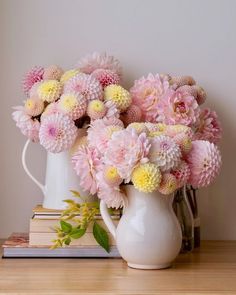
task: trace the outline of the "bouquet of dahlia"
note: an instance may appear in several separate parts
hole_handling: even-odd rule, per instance
[[[72,162],[76,171],[79,176],[81,186],[93,194],[97,194],[99,198],[104,200],[108,206],[117,208],[122,207],[125,203],[126,197],[122,189],[122,184],[131,183],[140,191],[148,193],[158,191],[165,195],[171,194],[177,189],[186,184],[190,184],[196,187],[203,187],[209,185],[215,178],[219,172],[221,164],[221,158],[219,150],[215,144],[202,140],[194,140],[191,128],[183,125],[168,125],[161,123],[132,123],[126,128],[116,125],[105,126],[102,120],[98,120],[93,122],[88,130],[87,140],[80,144],[77,151],[72,158]]]
[[[221,127],[216,113],[208,109],[203,109],[199,106],[206,100],[205,91],[197,85],[193,78],[188,76],[178,77],[172,77],[168,75],[155,75],[149,74],[147,78],[142,78],[136,81],[130,91],[132,103],[120,117],[123,121],[124,126],[115,122],[107,126],[102,118],[91,123],[86,139],[77,146],[77,150],[72,158],[74,169],[79,176],[81,186],[105,201],[109,207],[122,207],[125,203],[126,197],[122,188],[123,184],[131,183],[137,189],[144,192],[158,191],[165,195],[170,194],[187,184],[191,185],[195,188],[205,187],[212,183],[218,174],[221,166],[221,157],[220,152],[216,144],[221,137]]]
[[[120,117],[126,118],[126,113],[131,105],[132,100],[129,92],[119,85],[121,80],[121,67],[119,61],[112,56],[105,54],[94,53],[81,59],[75,68],[65,71],[58,66],[54,65],[45,68],[36,66],[26,74],[23,80],[23,88],[26,98],[23,106],[14,107],[13,118],[16,123],[16,125],[27,138],[34,142],[39,142],[48,152],[57,153],[68,150],[77,143],[78,128],[86,127],[95,120],[102,119],[105,125],[114,124],[123,125]]]

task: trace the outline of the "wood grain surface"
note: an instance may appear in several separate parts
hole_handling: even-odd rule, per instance
[[[0,294],[112,294],[133,295],[158,294],[236,294],[236,241],[208,241],[202,243],[201,248],[189,254],[181,254],[176,260],[172,268],[164,270],[135,270],[127,267],[125,262],[120,259],[13,259],[0,259]]]

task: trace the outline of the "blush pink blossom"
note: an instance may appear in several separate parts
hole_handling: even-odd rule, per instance
[[[42,80],[43,79],[44,69],[45,68],[38,66],[36,66],[31,69],[31,70],[27,72],[23,79],[22,83],[24,92],[28,95],[29,92],[33,85],[38,82]]]
[[[64,93],[77,93],[81,94],[88,100],[93,100],[97,99],[102,100],[103,96],[103,90],[101,85],[98,80],[91,76],[83,73],[78,73],[78,74],[70,79],[65,83],[64,88]]]
[[[95,70],[99,69],[110,70],[114,72],[120,77],[121,77],[122,73],[122,68],[119,61],[113,56],[109,56],[108,54],[104,52],[104,53],[93,52],[92,54],[89,54],[79,60],[77,67],[83,72],[87,74],[92,74]]]
[[[81,146],[73,156],[72,159],[72,164],[76,173],[79,177],[80,184],[84,191],[87,191],[91,193],[91,194],[95,194],[97,191],[97,185],[96,174],[98,173],[101,162],[98,151],[96,149],[87,147],[88,146]]]
[[[103,119],[99,119],[92,122],[90,127],[88,130],[88,141],[90,146],[97,149],[99,152],[103,154],[107,148],[108,142],[111,138],[111,137],[114,132],[122,130],[122,127],[118,125],[106,125],[106,123]]]
[[[19,107],[14,107],[15,111],[12,113],[12,117],[15,122],[16,122],[16,126],[19,128],[23,135],[24,135],[33,142],[39,142],[39,136],[40,122],[36,119],[32,119],[31,116],[27,115],[24,110],[24,107],[22,106],[17,106]]]
[[[198,188],[205,187],[211,184],[215,179],[219,173],[221,165],[221,156],[220,152],[218,148],[215,144],[211,143],[208,141],[201,140],[197,140],[192,142],[192,148],[186,159],[190,169],[190,175],[189,182],[193,187]]]
[[[131,95],[133,104],[139,107],[142,113],[142,118],[144,121],[155,122],[158,114],[158,109],[159,101],[169,88],[169,84],[167,76],[162,76],[158,74],[154,76],[153,74],[149,74],[146,78],[144,76],[140,79],[135,81],[134,86],[130,90]]]
[[[108,207],[116,208],[117,209],[124,206],[126,197],[124,193],[121,189],[119,185],[111,186],[113,185],[108,185],[104,179],[103,172],[104,171],[99,171],[97,174],[98,192],[97,194],[99,199],[104,200]]]
[[[150,144],[146,134],[142,132],[139,136],[133,128],[128,129],[130,130],[125,129],[114,133],[108,143],[107,148],[105,152],[105,157],[104,157],[106,164],[111,165],[117,168],[119,174],[126,182],[130,182],[131,175],[133,170],[138,164],[147,162],[148,160],[147,156],[150,148]]]
[[[177,90],[169,89],[165,96],[161,100],[159,106],[158,113],[159,115],[157,121],[172,125],[176,124],[180,124],[184,125],[191,126],[195,123],[199,117],[200,109],[198,104],[195,98],[187,93],[188,92],[184,92]]]
[[[213,143],[216,143],[221,139],[222,135],[222,130],[220,122],[217,115],[215,111],[211,111],[211,110],[207,108],[202,110],[201,109],[200,117],[197,125],[196,126],[196,131],[194,137],[196,139],[207,140]]]

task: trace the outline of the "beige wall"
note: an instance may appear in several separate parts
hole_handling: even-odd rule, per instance
[[[235,85],[236,53],[235,15],[236,1],[184,0],[177,1],[123,0],[118,1],[106,0],[95,1],[51,0],[0,0],[0,88],[1,92],[0,111],[1,138],[0,143],[1,172],[0,177],[0,237],[4,237],[13,231],[27,231],[32,207],[43,199],[41,193],[24,173],[20,161],[21,152],[25,139],[15,127],[10,115],[12,105],[19,104],[23,97],[21,90],[21,81],[23,73],[35,64],[42,65],[57,63],[66,68],[74,65],[78,58],[88,52],[95,50],[102,51],[106,50],[119,58],[124,66],[124,75],[126,86],[130,86],[132,80],[150,72],[168,72],[176,74],[192,74],[208,93],[208,105],[216,109],[223,121],[224,137],[221,145],[224,163],[221,175],[213,186],[200,192],[200,203],[203,237],[210,239],[236,239],[236,196],[235,192],[236,178],[236,159],[235,155],[236,147],[235,135],[236,131],[236,89]],[[32,145],[29,157],[30,165],[36,176],[43,180],[45,153],[40,146]]]

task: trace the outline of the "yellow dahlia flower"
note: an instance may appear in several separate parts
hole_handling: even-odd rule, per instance
[[[43,112],[44,108],[44,103],[41,99],[35,98],[30,98],[26,100],[25,105],[24,107],[27,114],[34,117],[39,115]]]
[[[90,119],[94,119],[94,120],[102,118],[106,113],[107,110],[105,104],[100,100],[93,100],[89,102],[87,110],[88,115],[92,118]]]
[[[107,166],[104,170],[104,180],[105,180],[107,184],[112,185],[119,185],[122,181],[122,179],[118,173],[118,171],[116,167],[112,166]]]
[[[125,89],[119,85],[118,85],[113,84],[106,87],[105,86],[104,92],[105,100],[108,101],[112,101],[120,111],[125,111],[131,104],[131,97],[129,92]]]
[[[150,193],[156,191],[160,185],[162,176],[160,170],[156,164],[150,163],[140,164],[136,169],[135,167],[134,171],[133,171],[131,179],[136,189],[138,189],[138,190],[146,193]]]
[[[37,90],[39,98],[50,103],[57,100],[60,96],[62,91],[62,87],[61,83],[56,80],[46,80],[40,84]]]
[[[80,72],[78,69],[71,69],[73,70],[69,70],[65,72],[64,73],[61,77],[60,82],[63,84],[67,82],[68,80],[76,75]]]

